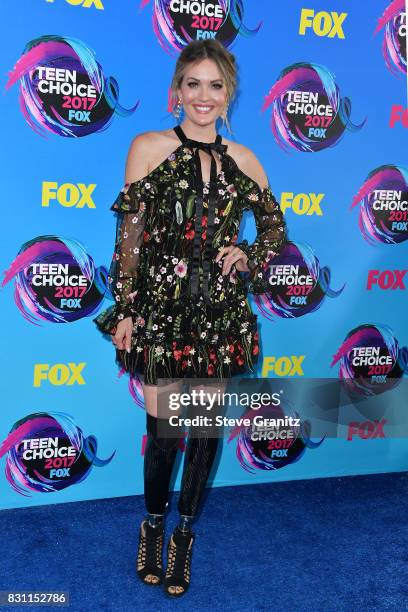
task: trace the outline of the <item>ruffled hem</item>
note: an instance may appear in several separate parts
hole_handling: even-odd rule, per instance
[[[267,294],[265,295],[271,294],[271,286],[269,282],[269,276],[267,280],[264,274],[257,269],[256,272],[248,283],[248,292],[254,295],[262,295]]]
[[[270,273],[269,269],[272,262],[273,258],[264,259],[260,262],[257,261],[253,253],[252,246],[245,240],[235,245],[243,251],[248,256],[247,265],[250,271],[245,273],[246,277],[243,278],[243,282],[247,293],[256,295],[271,294]],[[275,256],[284,244],[280,244],[274,252]]]
[[[101,333],[105,335],[111,335],[115,333],[118,322],[122,319],[128,316],[132,316],[132,311],[130,307],[125,309],[117,305],[112,305],[107,309],[100,313],[93,321],[97,326]]]
[[[192,336],[163,342],[159,344],[154,341],[149,341],[144,337],[137,338],[134,346],[130,353],[123,350],[116,350],[116,360],[119,366],[131,375],[143,374],[145,384],[157,384],[157,378],[217,378],[222,379],[237,375],[255,371],[259,353],[258,332],[251,332],[241,337],[227,336],[210,344]]]
[[[205,338],[196,330],[179,328],[176,333],[172,326],[163,331],[141,328],[135,323],[137,316],[133,318],[133,329],[130,354],[123,350],[116,350],[116,363],[131,375],[143,374],[146,384],[157,384],[157,378],[228,378],[235,375],[253,372],[258,359],[259,347],[259,334],[257,328],[257,315],[251,313],[245,321],[232,321],[228,328],[219,333],[207,332]],[[111,336],[115,332],[119,307],[114,304],[93,320],[103,334]]]
[[[147,199],[154,198],[156,191],[149,182],[141,180],[125,184],[124,186],[118,194],[113,204],[111,205],[110,210],[117,213],[139,213],[141,206],[141,202]]]
[[[208,332],[200,338],[191,327],[191,311],[191,300],[188,295],[186,300],[181,299],[172,301],[170,311],[174,320],[179,314],[183,315],[177,326],[177,332],[173,324],[169,324],[165,330],[157,329],[157,325],[149,329],[144,324],[149,318],[149,305],[145,302],[141,303],[136,296],[133,302],[123,305],[113,305],[100,313],[93,321],[101,332],[106,335],[114,334],[118,322],[125,317],[132,317],[133,323],[132,346],[134,345],[138,336],[156,343],[191,337],[195,337],[205,344],[215,343],[224,336],[229,335],[239,337],[249,331],[257,331],[257,315],[250,311],[242,310],[242,316],[238,320],[227,318],[224,325],[223,332],[214,333]],[[205,326],[210,312],[225,316],[226,309],[219,311],[215,309],[210,309],[206,312],[205,307],[196,303],[194,308],[198,308],[201,315],[201,321]],[[242,297],[229,305],[231,309],[237,308],[240,303],[243,309],[246,299]]]
[[[254,258],[252,246],[248,244],[248,240],[243,240],[243,241],[235,245],[247,255],[247,265],[249,269],[249,272],[243,273],[246,275],[242,279],[247,293],[256,294],[262,294],[268,292],[270,289],[270,285],[265,281],[264,274],[262,271],[262,265],[258,264]]]

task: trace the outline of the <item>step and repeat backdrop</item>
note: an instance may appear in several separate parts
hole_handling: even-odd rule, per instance
[[[406,8],[404,0],[320,0],[284,2],[265,0],[17,0],[2,9],[3,22],[14,26],[3,30],[2,76],[3,128],[3,226],[1,255],[2,369],[2,409],[0,423],[0,508],[6,508],[139,494],[143,491],[142,471],[145,436],[145,415],[140,380],[118,370],[112,344],[101,336],[92,319],[113,302],[106,280],[114,245],[115,216],[109,209],[123,183],[125,161],[130,142],[140,132],[170,128],[177,124],[168,106],[169,87],[178,53],[192,39],[217,38],[237,56],[241,86],[231,119],[232,135],[223,128],[220,133],[251,148],[266,170],[272,190],[279,201],[289,229],[289,242],[274,261],[272,293],[248,298],[259,320],[262,353],[254,377],[349,379],[360,397],[379,396],[391,388],[403,387],[408,371],[407,285],[408,205]],[[408,452],[405,437],[392,436],[386,420],[350,415],[337,439],[315,438],[313,432],[265,436],[262,443],[244,429],[226,439],[213,486],[222,486],[295,479],[407,470]],[[256,234],[253,216],[247,212],[239,235],[251,242]]]

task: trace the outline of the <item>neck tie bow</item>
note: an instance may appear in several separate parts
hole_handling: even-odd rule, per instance
[[[209,143],[197,141],[186,137],[180,125],[173,128],[185,146],[194,150],[195,174],[196,206],[195,230],[192,263],[189,287],[189,296],[194,304],[200,292],[200,259],[201,243],[203,228],[202,224],[203,210],[203,180],[199,150],[205,151],[211,158],[208,206],[208,218],[205,243],[203,251],[202,269],[203,273],[202,292],[205,303],[212,308],[223,309],[228,305],[212,304],[209,294],[209,283],[211,272],[212,240],[215,229],[215,215],[217,180],[217,169],[213,151],[223,155],[227,149],[227,145],[221,144],[222,137],[218,133],[214,142]]]
[[[218,152],[220,154],[224,153],[228,149],[227,145],[224,145],[220,143],[217,143],[217,141],[209,143],[198,141],[191,139],[187,138],[184,143],[187,147],[192,148],[197,148],[202,150],[206,152],[211,155],[211,150]],[[217,137],[218,139],[218,134]]]

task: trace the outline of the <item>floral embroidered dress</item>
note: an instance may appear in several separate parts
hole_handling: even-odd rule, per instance
[[[252,311],[247,298],[249,292],[259,294],[268,291],[267,275],[268,265],[287,240],[287,232],[282,212],[269,186],[263,189],[239,169],[218,134],[214,143],[204,143],[187,138],[180,126],[174,128],[181,142],[177,149],[145,177],[127,185],[122,189],[111,208],[117,215],[115,247],[108,280],[115,303],[93,320],[103,334],[114,334],[118,322],[126,317],[132,317],[133,329],[130,352],[116,350],[117,363],[131,374],[143,374],[145,384],[157,384],[158,378],[224,378],[254,370],[259,351],[257,317]],[[220,248],[234,244],[248,255],[249,274],[238,272],[233,264],[229,274],[222,275],[223,258],[216,263],[215,258]],[[246,240],[237,244],[240,221],[245,210],[253,210],[258,235],[251,246]],[[203,183],[199,149],[211,155],[210,181]],[[220,154],[221,170],[218,175],[213,151]]]

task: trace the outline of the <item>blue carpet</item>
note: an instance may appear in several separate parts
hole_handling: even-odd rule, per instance
[[[73,611],[107,610],[112,611],[220,610],[356,612],[360,610],[408,610],[408,530],[407,493],[408,477],[406,473],[387,474],[284,482],[269,484],[208,489],[202,513],[195,525],[196,539],[192,561],[192,586],[182,600],[169,600],[159,587],[147,587],[138,581],[134,569],[139,523],[144,513],[143,497],[137,496],[0,511],[0,525],[2,544],[0,590],[69,590],[71,605],[62,609]],[[167,535],[176,521],[176,493],[171,503],[173,509],[167,520]],[[26,610],[51,610],[56,608],[27,606]]]

